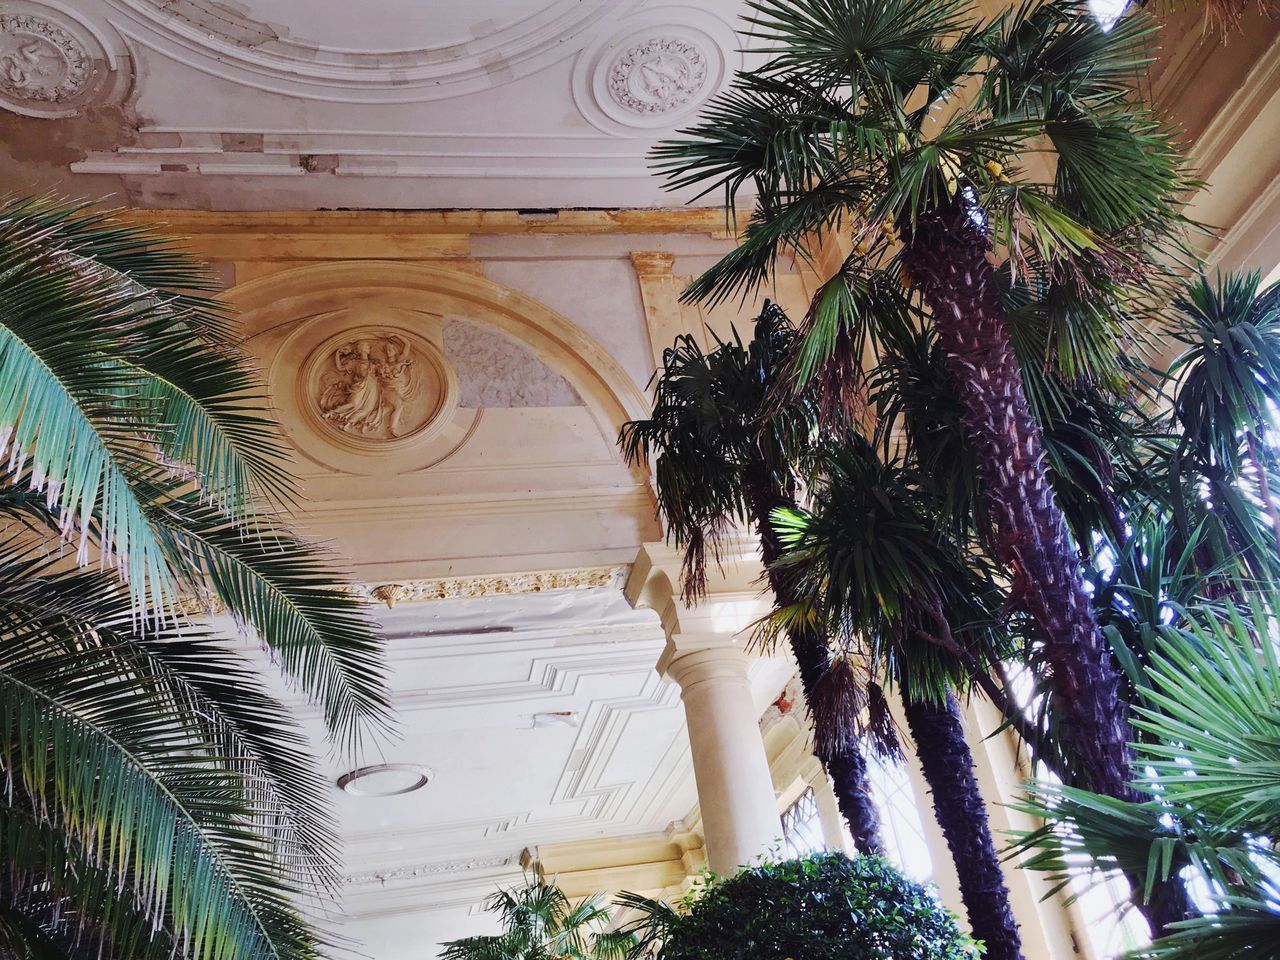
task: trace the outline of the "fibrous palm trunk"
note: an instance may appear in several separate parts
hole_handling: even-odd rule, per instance
[[[985,944],[985,960],[1022,960],[1020,933],[1009,903],[1009,894],[991,834],[986,807],[974,775],[972,754],[965,739],[957,704],[949,693],[942,704],[913,699],[905,702],[904,712],[922,770],[930,789],[936,820],[941,827],[956,868],[961,894],[974,936]]]
[[[1035,621],[1051,675],[1051,695],[1064,743],[1081,771],[1077,784],[1114,798],[1137,800],[1130,783],[1132,756],[1127,712],[1119,696],[1119,677],[1083,586],[1078,557],[1046,473],[1041,432],[1030,410],[1001,302],[987,234],[960,195],[921,213],[905,241],[905,264],[911,280],[924,297],[963,407],[963,421],[986,492],[995,528],[997,557],[1012,574],[1012,600]],[[1146,909],[1156,935],[1174,918],[1163,909]],[[1160,894],[1169,912],[1178,913],[1177,896]]]
[[[880,834],[880,819],[870,793],[866,758],[853,737],[848,737],[849,744],[830,758],[823,758],[824,767],[831,780],[838,805],[848,826],[856,848],[861,854],[882,855],[884,850]],[[761,542],[762,554],[771,588],[779,605],[788,606],[795,604],[799,598],[794,588],[775,565],[782,553],[781,545],[769,519],[774,509],[796,506],[794,499],[769,477],[768,470],[761,465],[750,471],[746,486],[752,518]],[[801,685],[808,703],[815,703],[815,691],[829,664],[829,651],[824,638],[816,631],[798,628],[788,631],[788,641],[797,664]]]

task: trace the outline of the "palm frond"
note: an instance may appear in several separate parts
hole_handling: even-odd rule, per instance
[[[179,292],[144,285],[144,280],[200,286],[199,271],[184,271],[184,259],[156,250],[147,235],[113,223],[103,214],[27,201],[5,205],[0,233],[0,269],[6,278],[0,296],[0,446],[9,459],[9,473],[18,474],[30,459],[33,483],[61,513],[66,534],[78,527],[86,550],[88,526],[96,523],[104,560],[118,561],[140,607],[149,593],[159,604],[171,598],[173,583],[145,517],[146,502],[133,477],[158,477],[167,472],[198,480],[202,496],[237,515],[249,514],[256,498],[265,494],[287,499],[292,491],[281,462],[283,446],[270,421],[253,402],[262,389],[230,341],[218,312]]]
[[[172,932],[163,921],[141,908],[138,890],[130,883],[125,883],[70,845],[58,825],[3,806],[0,817],[0,954],[28,960],[172,960],[176,953]]]
[[[1191,805],[1224,830],[1241,830],[1272,837],[1280,830],[1280,657],[1274,637],[1275,599],[1255,596],[1249,608],[1227,602],[1218,616],[1193,615],[1186,628],[1197,641],[1194,645],[1166,634],[1151,657],[1145,694],[1152,706],[1138,707],[1135,725],[1153,739],[1145,748],[1158,785],[1170,802]]]
[[[119,679],[104,684],[83,656],[50,652],[34,664],[7,664],[0,668],[0,745],[14,800],[32,816],[51,821],[97,868],[134,887],[137,906],[158,924],[168,917],[178,949],[195,960],[211,960],[225,955],[278,960],[315,957],[319,942],[291,902],[295,891],[277,873],[269,841],[242,821],[248,810],[240,799],[241,785],[219,757],[194,753],[186,739],[186,716],[149,696],[146,684]]]
[[[445,960],[617,960],[634,955],[637,939],[627,931],[607,929],[613,915],[602,895],[588,897],[575,905],[556,884],[534,877],[527,877],[521,886],[498,889],[485,900],[485,908],[499,916],[503,929],[500,934],[465,938],[444,943],[440,956]]]
[[[101,683],[145,683],[152,701],[163,702],[171,715],[183,717],[194,744],[222,760],[243,782],[252,823],[276,846],[283,874],[294,881],[332,888],[337,881],[334,825],[324,798],[325,784],[317,772],[306,739],[279,702],[268,696],[250,663],[235,655],[223,641],[203,628],[184,625],[141,633],[136,628],[129,599],[112,578],[99,573],[69,571],[37,550],[23,551],[11,540],[0,545],[0,665],[36,670],[51,655],[82,658],[82,670],[93,670]]]
[[[325,556],[309,544],[294,537],[275,520],[263,514],[249,523],[238,522],[213,508],[188,497],[175,499],[149,512],[167,557],[178,568],[200,572],[215,597],[274,654],[287,674],[323,708],[328,729],[346,745],[354,747],[365,733],[387,733],[389,705],[381,643],[366,605],[343,588]]]

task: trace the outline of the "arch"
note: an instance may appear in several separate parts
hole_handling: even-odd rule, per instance
[[[329,310],[342,295],[352,299],[394,295],[395,305],[436,315],[451,314],[492,326],[527,344],[574,387],[602,426],[616,432],[625,421],[647,416],[649,405],[639,388],[608,351],[568,319],[534,299],[486,279],[441,266],[398,261],[361,260],[303,265],[248,281],[226,290],[221,297],[239,311],[246,337]]]

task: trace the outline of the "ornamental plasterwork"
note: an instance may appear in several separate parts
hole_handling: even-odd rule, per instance
[[[407,580],[373,585],[360,583],[347,588],[351,594],[359,598],[384,603],[390,608],[401,602],[410,602],[516,594],[542,593],[554,591],[597,588],[621,589],[630,571],[630,565],[611,566],[480,577],[461,577]],[[198,618],[225,613],[227,608],[218,598],[207,596],[184,598],[175,605],[175,611],[185,616]]]
[[[356,337],[334,347],[325,362],[331,369],[322,377],[316,402],[323,419],[347,434],[384,439],[398,439],[412,428],[406,421],[409,407],[421,388],[421,372],[412,347],[405,337],[394,334],[377,334],[365,337]]]
[[[390,18],[402,22],[395,32],[380,29],[394,3],[369,1],[347,5],[372,23],[358,38],[344,35],[341,27],[354,21],[344,18],[304,17],[308,3],[292,4],[300,13],[286,25],[272,22],[266,9],[290,5],[209,0],[109,0],[111,5],[128,10],[139,25],[139,42],[169,57],[234,83],[311,99],[344,103],[412,103],[443,99],[490,88],[535,73],[588,42],[595,24],[607,22],[641,0],[542,0],[535,4],[514,5],[520,10],[491,16],[458,4],[454,15]]]
[[[482,577],[467,577],[409,580],[356,588],[357,594],[393,606],[397,603],[460,598],[470,598],[510,594],[540,593],[563,590],[598,588],[622,588],[630,569],[627,565]]]
[[[639,114],[662,114],[680,110],[700,94],[707,79],[707,56],[698,46],[683,40],[672,38],[651,38],[624,51],[610,66],[608,84],[610,95],[619,105]]]
[[[314,424],[329,441],[374,452],[394,448],[425,433],[455,401],[457,387],[437,346],[407,329],[385,326],[365,326],[347,328],[316,345],[306,359],[299,400]]]
[[[385,871],[351,874],[345,878],[347,884],[353,885],[364,884],[381,884],[391,881],[404,880],[514,865],[515,859],[507,854],[488,857],[454,861],[438,862],[398,868]]]
[[[602,32],[575,60],[572,81],[573,99],[585,119],[599,130],[616,136],[633,137],[639,132],[669,128],[719,90],[742,62],[739,37],[734,27],[701,4],[671,5],[644,8],[617,19],[609,33]]]
[[[97,93],[108,70],[106,50],[87,27],[60,10],[39,3],[5,3],[0,12],[0,104],[27,115],[57,117],[74,113]]]

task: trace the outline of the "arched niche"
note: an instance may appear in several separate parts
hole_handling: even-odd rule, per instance
[[[646,398],[616,360],[574,324],[534,299],[477,276],[444,267],[403,262],[363,261],[313,264],[288,269],[234,286],[223,297],[237,312],[248,349],[262,362],[278,417],[300,452],[299,470],[307,500],[302,521],[307,533],[334,545],[370,583],[408,578],[566,569],[631,561],[639,543],[659,535],[645,471],[625,465],[615,443],[620,424],[647,413]],[[433,396],[408,414],[404,436],[343,436],[325,418],[337,404],[319,404],[344,366],[391,362],[411,354]],[[551,376],[573,404],[513,402],[504,406],[466,402],[468,372],[455,376],[447,331],[460,323],[475,336],[498,338]],[[298,392],[307,390],[312,410],[299,409]],[[337,388],[347,406],[358,406],[358,397],[341,395],[351,382]],[[473,363],[470,371],[502,366],[499,361]]]
[[[432,314],[455,313],[493,326],[529,344],[574,386],[597,414],[615,429],[627,420],[647,415],[647,404],[643,394],[614,358],[602,347],[570,321],[534,299],[480,277],[447,268],[395,261],[348,261],[296,267],[237,285],[223,295],[239,311],[247,337],[276,324],[288,323],[332,308],[337,301],[354,302],[372,297],[384,301],[390,296],[402,307]]]

